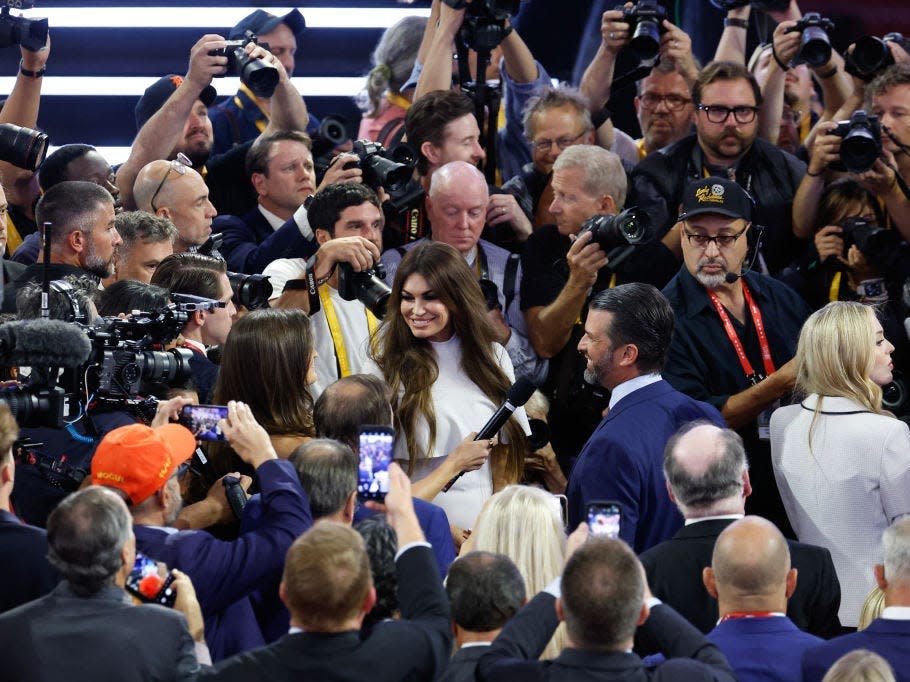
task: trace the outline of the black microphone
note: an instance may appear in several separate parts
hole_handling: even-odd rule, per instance
[[[503,404],[496,410],[492,416],[476,435],[474,441],[488,440],[494,437],[506,423],[518,407],[522,407],[526,403],[537,388],[533,381],[526,377],[522,376],[511,387]],[[442,492],[447,492],[462,475],[467,472],[461,471],[443,487]]]
[[[725,276],[725,283],[731,284],[735,282],[739,279],[743,277],[744,273],[739,274],[728,272]]]
[[[3,363],[10,366],[47,367],[79,367],[86,363],[91,353],[91,343],[86,333],[80,328],[70,323],[58,320],[36,319],[10,322],[0,325],[0,357]]]
[[[742,278],[748,272],[752,270],[758,257],[764,230],[764,226],[756,225],[758,235],[756,239],[754,253],[747,267],[739,273],[727,272],[724,279],[727,284],[731,284]]]

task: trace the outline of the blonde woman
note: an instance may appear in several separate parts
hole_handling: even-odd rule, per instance
[[[829,548],[842,589],[839,617],[843,626],[856,627],[864,600],[875,585],[871,564],[882,562],[881,534],[895,519],[910,512],[910,429],[882,408],[882,387],[892,380],[891,352],[895,348],[887,341],[873,309],[860,303],[837,301],[815,312],[803,326],[797,349],[797,391],[805,396],[801,402],[776,410],[771,419],[771,442],[774,473],[789,519],[800,541]]]
[[[566,542],[558,499],[550,493],[531,486],[511,485],[491,497],[484,507],[471,535],[462,552],[477,550],[505,554],[516,564],[525,582],[526,593],[530,599],[562,572]],[[541,656],[541,660],[556,658],[566,644],[565,625],[561,624]]]

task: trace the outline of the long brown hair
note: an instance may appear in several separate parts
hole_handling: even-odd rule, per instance
[[[436,417],[431,398],[431,389],[438,376],[438,368],[433,347],[428,340],[415,337],[400,311],[403,285],[412,274],[421,274],[440,302],[446,306],[453,329],[461,344],[461,366],[468,378],[493,402],[498,406],[505,398],[511,383],[494,355],[495,332],[486,315],[486,305],[478,281],[461,254],[448,244],[430,241],[417,246],[406,253],[397,269],[388,306],[388,312],[371,345],[371,355],[381,369],[391,389],[397,428],[405,437],[408,449],[410,471],[418,459],[428,457],[417,442],[417,425],[421,416],[426,420],[429,432],[428,449],[433,450],[436,436]],[[505,428],[509,441],[504,470],[507,481],[518,481],[522,473],[524,450],[524,435],[515,420],[510,420]]]

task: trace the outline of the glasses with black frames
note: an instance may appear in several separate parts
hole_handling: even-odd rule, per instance
[[[155,206],[154,202],[170,175],[172,171],[182,176],[186,174],[188,168],[191,168],[193,164],[189,158],[184,153],[178,153],[176,159],[169,162],[167,171],[160,182],[151,198],[150,203],[153,212],[157,211],[157,207]]]
[[[711,105],[697,104],[697,110],[705,112],[708,121],[715,123],[725,123],[732,114],[736,122],[740,124],[747,124],[753,122],[759,110],[759,107],[742,105],[733,107],[729,107],[722,105]]]
[[[690,245],[701,249],[706,249],[709,244],[714,243],[720,249],[730,248],[748,229],[748,224],[740,232],[733,234],[718,235],[712,237],[707,235],[696,233],[692,233],[684,229],[684,233],[687,238]]]

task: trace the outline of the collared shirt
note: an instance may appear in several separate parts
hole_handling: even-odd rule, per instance
[[[886,606],[883,610],[880,616],[882,618],[896,620],[910,620],[910,606]]]
[[[269,224],[273,230],[279,229],[286,221],[267,209],[261,204],[256,204],[259,211]]]
[[[610,399],[609,404],[610,409],[623,398],[637,390],[662,380],[660,373],[649,373],[651,374],[641,375],[628,380],[620,384],[613,388]]]
[[[738,520],[744,518],[744,514],[731,514],[727,515],[718,515],[694,518],[689,518],[685,519],[685,525],[687,526],[704,521],[725,520]]]
[[[313,230],[309,224],[307,210],[303,204],[293,213],[292,218],[298,227],[302,236],[306,239],[312,241],[315,237]],[[257,204],[257,208],[275,232],[288,222],[264,208],[261,204]]]
[[[202,355],[206,355],[206,346],[202,342],[192,339],[184,338],[184,342],[183,345],[190,347],[191,350],[201,353]]]

